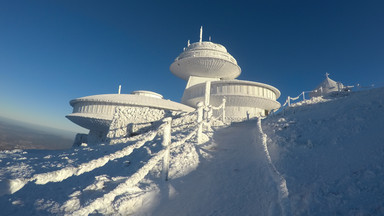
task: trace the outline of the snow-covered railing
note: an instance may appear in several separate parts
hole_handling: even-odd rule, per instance
[[[141,140],[132,145],[128,146],[123,149],[116,152],[97,159],[92,160],[74,167],[75,166],[69,166],[62,169],[50,172],[38,174],[33,175],[31,178],[21,179],[14,179],[10,180],[8,184],[9,188],[9,193],[12,194],[24,187],[28,182],[33,182],[36,184],[45,184],[49,182],[60,182],[70,177],[74,176],[78,176],[87,172],[89,172],[95,169],[103,166],[110,161],[130,155],[134,150],[139,148],[143,146],[146,142],[154,139],[158,132],[159,131],[152,131],[147,133],[145,137]]]
[[[217,107],[209,106],[210,112],[209,110],[208,120],[211,121],[219,120],[221,117],[221,121],[224,123],[225,123],[226,115],[225,110],[226,100],[224,97],[222,100],[222,104]],[[214,110],[218,111],[221,110],[221,114],[216,116],[217,117],[213,117],[213,112]]]
[[[203,110],[204,110],[204,112],[203,117],[206,122],[204,123],[207,125],[211,125],[216,121],[220,121],[225,124],[226,120],[226,115],[225,110],[226,100],[227,99],[223,98],[222,102],[219,106],[215,107],[211,105],[205,106]],[[214,115],[214,111],[216,111],[216,116]]]
[[[275,110],[271,110],[270,114],[272,114],[272,115],[278,111],[279,110],[284,109],[285,111],[284,107],[289,107],[291,106],[291,102],[294,101],[299,100],[301,96],[302,97],[302,101],[305,101],[306,99],[305,94],[308,93],[313,92],[311,91],[303,91],[303,92],[298,95],[299,96],[294,97],[288,96],[284,104],[279,108]]]
[[[161,159],[163,160],[162,167],[162,177],[166,182],[168,179],[169,165],[169,161],[170,157],[169,155],[170,149],[174,148],[184,143],[188,140],[195,136],[198,131],[199,126],[203,124],[202,120],[200,123],[196,124],[194,129],[187,135],[182,139],[176,142],[172,143],[171,136],[172,119],[173,118],[169,117],[162,120],[164,123],[162,124],[157,132],[158,133],[162,132],[163,139],[162,143],[163,149],[158,152],[148,160],[148,162],[132,175],[124,182],[118,185],[115,189],[108,193],[94,200],[86,206],[71,213],[71,214],[76,215],[87,215],[99,209],[104,208],[104,206],[111,202],[118,196],[123,193],[128,192],[131,188],[142,180],[153,168]],[[67,201],[65,205],[69,207],[73,201],[74,197]],[[198,113],[202,113],[203,106],[196,110]],[[202,118],[202,114],[198,115],[198,119]],[[197,138],[198,142],[199,144],[199,138]]]
[[[155,138],[159,131],[163,130],[164,127],[170,123],[165,122],[155,131],[151,131],[147,133],[140,135],[132,137],[127,137],[119,140],[119,143],[123,141],[126,143],[130,141],[138,141],[134,144],[128,146],[123,149],[116,152],[97,159],[95,159],[77,166],[69,166],[65,168],[58,170],[50,172],[38,174],[33,175],[31,178],[19,179],[15,179],[9,180],[8,185],[8,193],[12,194],[24,187],[28,182],[33,182],[36,184],[45,184],[51,182],[60,182],[64,180],[73,176],[78,176],[87,172],[89,172],[95,169],[103,166],[110,161],[124,157],[130,155],[134,150],[142,147],[146,142],[151,141]],[[194,134],[187,136],[190,139]],[[162,121],[170,121],[166,119]]]
[[[288,108],[291,104],[291,101],[295,101],[299,99],[301,95],[304,102],[306,100],[305,95],[305,93],[312,92],[310,91],[304,91],[297,96],[296,97],[292,97],[288,96],[286,101],[285,102],[282,106],[282,107],[286,107],[284,106],[288,105]]]
[[[114,189],[101,197],[95,199],[85,206],[82,206],[77,209],[72,204],[76,202],[77,196],[70,197],[64,204],[62,208],[68,213],[76,215],[86,215],[102,208],[123,193],[127,192],[147,175],[160,160],[162,160],[162,179],[168,180],[170,154],[170,150],[183,144],[194,137],[196,137],[195,145],[203,143],[203,127],[204,107],[201,103],[194,113],[182,114],[177,114],[178,118],[171,119],[172,117],[165,118],[160,121],[153,123],[152,131],[143,134],[130,137],[124,137],[120,140],[114,140],[119,142],[123,141],[126,143],[133,143],[126,147],[113,153],[104,156],[75,166],[71,166],[51,172],[36,174],[29,178],[23,178],[10,180],[7,189],[7,193],[14,193],[23,188],[26,184],[31,182],[37,184],[46,184],[50,182],[60,182],[73,176],[78,176],[104,166],[110,161],[131,155],[135,149],[145,148],[145,143],[152,141],[158,136],[162,136],[162,149],[150,157],[145,164],[123,182]],[[189,133],[178,140],[172,142],[172,132],[176,132],[179,130],[185,130],[184,126],[180,127],[178,125],[184,125],[189,128]],[[224,104],[219,107],[211,108],[209,110],[224,108]],[[160,125],[154,131],[153,128],[156,125]],[[124,128],[118,128],[124,130]]]

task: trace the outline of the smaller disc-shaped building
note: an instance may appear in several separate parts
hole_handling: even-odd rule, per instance
[[[165,117],[165,111],[170,111],[191,112],[195,109],[183,104],[164,99],[162,95],[154,92],[141,90],[139,91],[135,91],[130,94],[111,94],[95,95],[78,98],[70,101],[70,104],[73,108],[73,112],[65,117],[80,126],[89,130],[89,134],[87,136],[87,143],[96,144],[105,142],[107,137],[108,132],[117,107],[128,108],[132,111],[126,118],[128,123],[135,123],[137,124],[155,122]]]
[[[280,103],[276,101],[279,97],[280,93],[278,89],[272,86],[262,83],[235,79],[241,74],[241,69],[238,65],[236,59],[229,54],[224,46],[208,41],[202,41],[202,27],[200,30],[200,38],[199,42],[189,44],[170,66],[170,71],[175,75],[187,81],[187,85],[182,98],[182,103],[192,107],[196,107],[199,101],[210,101],[210,105],[219,106],[224,98],[226,99],[225,111],[227,120],[232,121],[242,121],[250,118],[268,115],[272,110],[276,110],[280,107]],[[209,99],[205,100],[206,90],[209,91]],[[208,81],[210,84],[210,88],[205,87]]]

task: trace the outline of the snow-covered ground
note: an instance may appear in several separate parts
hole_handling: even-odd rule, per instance
[[[262,126],[269,137],[269,148],[277,169],[284,174],[289,192],[289,198],[293,215],[384,215],[384,87],[365,91],[348,93],[335,98],[320,99],[316,98],[306,103],[301,103],[275,116],[267,118]]]
[[[197,145],[194,137],[189,138],[196,130],[196,125],[188,121],[187,125],[181,120],[174,120],[170,153],[169,180],[165,182],[162,176],[162,157],[165,151],[162,145],[162,131],[153,131],[126,140],[126,143],[112,145],[84,146],[63,151],[21,150],[5,151],[0,152],[0,206],[2,215],[85,215],[89,214],[116,215],[317,215],[384,215],[384,88],[350,93],[333,98],[322,99],[318,98],[296,104],[280,113],[262,120],[261,127],[257,120],[233,124],[229,127],[218,129],[206,133],[209,139],[205,144]],[[185,138],[186,142],[177,142]]]

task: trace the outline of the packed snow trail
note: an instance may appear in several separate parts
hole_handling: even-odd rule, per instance
[[[161,192],[163,197],[158,206],[153,212],[153,215],[282,215],[281,208],[278,202],[278,193],[276,185],[269,170],[269,166],[264,153],[264,149],[258,129],[256,120],[247,122],[234,124],[230,127],[219,130],[214,133],[213,142],[209,143],[205,146],[198,147],[200,154],[209,153],[212,157],[201,161],[198,168],[185,177],[169,180]]]

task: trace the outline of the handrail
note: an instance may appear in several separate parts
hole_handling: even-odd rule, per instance
[[[146,164],[142,166],[139,170],[132,175],[124,182],[118,185],[115,189],[108,193],[94,200],[88,205],[71,213],[75,215],[87,215],[91,213],[95,210],[102,208],[108,203],[112,201],[120,194],[129,191],[131,187],[132,187],[142,180],[157,163],[163,158],[163,166],[162,175],[164,180],[168,180],[169,158],[169,150],[178,146],[184,143],[188,140],[192,138],[197,133],[198,129],[198,124],[196,125],[194,130],[182,139],[177,142],[169,144],[170,140],[171,130],[171,126],[172,118],[167,118],[163,119],[163,123],[157,131],[164,130],[163,137],[163,149],[150,158]],[[67,205],[71,205],[73,199],[77,198],[73,197],[64,204]]]
[[[169,159],[169,150],[177,147],[196,136],[197,140],[194,144],[202,144],[202,127],[205,122],[203,120],[203,114],[204,108],[201,104],[197,110],[181,117],[173,119],[169,117],[159,121],[160,125],[156,130],[148,132],[137,138],[130,137],[128,138],[124,138],[124,141],[130,140],[131,141],[138,140],[137,142],[113,153],[104,156],[78,165],[79,166],[71,166],[45,173],[34,174],[31,178],[22,178],[14,179],[9,181],[9,189],[10,193],[14,193],[24,187],[27,183],[32,182],[36,184],[45,184],[51,182],[59,182],[74,176],[78,176],[103,166],[109,162],[116,159],[131,155],[135,149],[143,148],[144,144],[155,139],[159,134],[163,134],[163,149],[151,156],[149,160],[140,168],[136,172],[126,179],[126,181],[120,184],[113,190],[96,199],[92,200],[89,204],[78,209],[74,209],[71,214],[79,215],[83,215],[91,213],[95,210],[102,208],[101,203],[105,204],[110,202],[116,198],[120,194],[127,191],[131,187],[141,181],[158,162],[159,160],[163,159],[163,177],[166,181],[168,179]],[[193,119],[190,132],[181,139],[175,142],[172,142],[171,137],[173,123],[182,123],[186,120],[189,121]],[[78,196],[73,196],[62,205],[61,209],[64,211],[73,208],[72,204]],[[177,127],[173,128],[177,130],[182,130],[185,128]],[[196,115],[197,113],[197,119],[191,118],[191,116]],[[65,212],[65,214],[70,214],[69,212]],[[224,104],[219,107],[224,107]]]
[[[9,191],[11,195],[16,192],[25,186],[29,182],[34,181],[35,184],[45,184],[49,182],[59,182],[64,180],[72,176],[78,176],[84,173],[89,172],[95,169],[103,166],[110,161],[129,155],[134,151],[132,150],[142,147],[146,142],[154,139],[158,132],[159,131],[151,131],[144,139],[136,143],[116,152],[97,159],[95,159],[85,163],[83,163],[75,167],[71,166],[58,170],[50,172],[37,174],[34,175],[30,178],[23,179],[17,178],[19,179],[13,179],[9,181]]]

